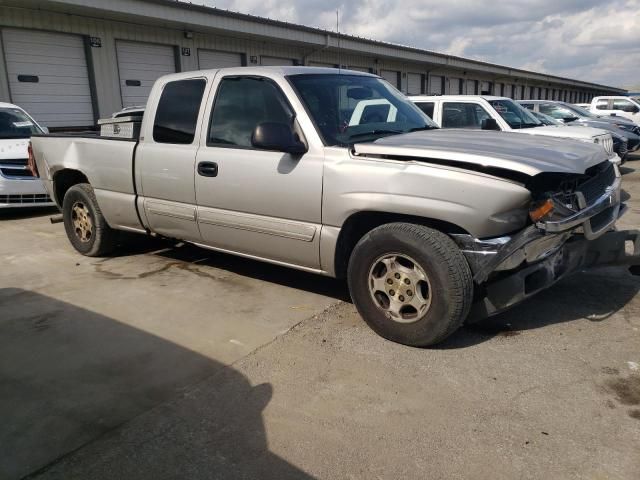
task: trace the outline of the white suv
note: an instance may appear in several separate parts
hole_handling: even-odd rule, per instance
[[[605,150],[613,163],[620,163],[620,159],[613,149],[613,141],[611,135],[605,130],[587,127],[557,126],[546,126],[528,111],[509,98],[492,96],[458,95],[446,95],[442,96],[413,96],[409,98],[442,128],[451,128],[497,130],[537,135],[559,137],[600,144]]]
[[[609,114],[622,116],[628,118],[640,126],[640,103],[635,99],[631,97],[621,96],[600,96],[593,98],[589,109],[592,113],[600,115],[607,115]]]

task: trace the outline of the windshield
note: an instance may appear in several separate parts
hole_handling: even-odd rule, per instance
[[[509,125],[513,129],[529,128],[543,126],[543,123],[536,118],[525,108],[508,99],[502,99],[498,100],[488,100],[488,102],[500,115]]]
[[[436,124],[425,114],[391,85],[377,77],[354,75],[328,74],[302,74],[288,77],[320,132],[326,145],[333,146],[346,146],[358,142],[371,141],[383,136],[437,128]]]
[[[28,115],[23,111],[16,108],[2,108],[0,111],[0,139],[9,139],[30,138],[33,133],[43,133],[40,129]]]
[[[593,118],[598,118],[598,117],[587,110],[581,107],[571,104],[563,104],[563,106],[573,112],[582,117]]]
[[[552,117],[549,116],[539,112],[529,112],[533,115],[545,125],[550,125],[561,126],[566,125]]]

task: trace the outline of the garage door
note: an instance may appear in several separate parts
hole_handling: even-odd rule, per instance
[[[350,71],[351,70],[362,72],[369,73],[372,71],[370,69],[366,67],[352,66],[351,65],[347,67]]]
[[[465,83],[465,93],[468,95],[476,95],[477,84],[477,80],[473,80],[467,79]]]
[[[430,84],[429,93],[432,94],[443,94],[444,92],[443,86],[444,81],[444,77],[440,76],[431,76],[430,79]]]
[[[156,79],[166,74],[175,73],[176,64],[174,47],[170,46],[124,41],[117,41],[116,45],[121,94],[123,107],[144,105]]]
[[[407,73],[407,93],[410,95],[418,95],[422,93],[422,75],[415,73]]]
[[[312,61],[308,63],[308,66],[319,67],[332,68],[336,68],[338,67],[337,64],[334,64],[322,62],[314,62]]]
[[[451,78],[449,81],[449,94],[456,95],[465,93],[464,92],[463,88],[464,82],[463,84],[463,79],[457,78]]]
[[[380,75],[383,78],[393,85],[394,87],[399,88],[400,88],[399,81],[399,72],[397,71],[385,70],[381,70]]]
[[[237,53],[225,52],[210,50],[204,50],[200,49],[198,52],[199,69],[213,69],[235,67],[243,66],[243,61],[242,54]]]
[[[266,66],[290,66],[295,64],[293,59],[277,57],[263,56],[261,58],[261,65]]]
[[[29,30],[7,29],[1,31],[8,74],[11,101],[27,110],[35,119],[48,127],[92,126],[94,122],[91,94],[83,38],[78,36]]]

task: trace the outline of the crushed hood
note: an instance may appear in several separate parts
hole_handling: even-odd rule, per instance
[[[415,132],[385,137],[369,143],[358,143],[354,145],[354,154],[359,155],[381,155],[410,160],[422,160],[427,162],[431,159],[457,163],[464,169],[466,163],[482,167],[504,169],[532,176],[545,172],[572,173],[582,174],[590,167],[607,160],[606,152],[599,146],[592,143],[553,138],[548,136],[537,136],[523,135],[518,133],[455,129],[443,129]]]

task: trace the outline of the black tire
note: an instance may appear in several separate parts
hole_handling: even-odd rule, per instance
[[[76,250],[82,254],[91,257],[104,256],[114,250],[117,245],[118,235],[116,231],[109,227],[99,207],[91,185],[83,183],[72,186],[66,193],[63,200],[63,218],[66,232],[69,240]],[[85,230],[91,230],[90,234],[84,235],[80,233],[85,231],[78,229],[74,223],[77,216],[74,212],[74,208],[86,208],[89,228]]]
[[[473,283],[471,271],[463,254],[450,237],[438,231],[419,225],[407,223],[390,223],[376,228],[364,235],[356,245],[349,260],[348,271],[348,281],[351,297],[358,311],[368,325],[381,336],[389,340],[406,345],[423,347],[437,344],[446,338],[462,325],[469,312],[473,297]],[[373,294],[370,288],[370,273],[381,257],[395,254],[409,257],[421,268],[428,278],[430,303],[422,316],[416,311],[406,324],[396,321],[374,297],[379,294]]]

